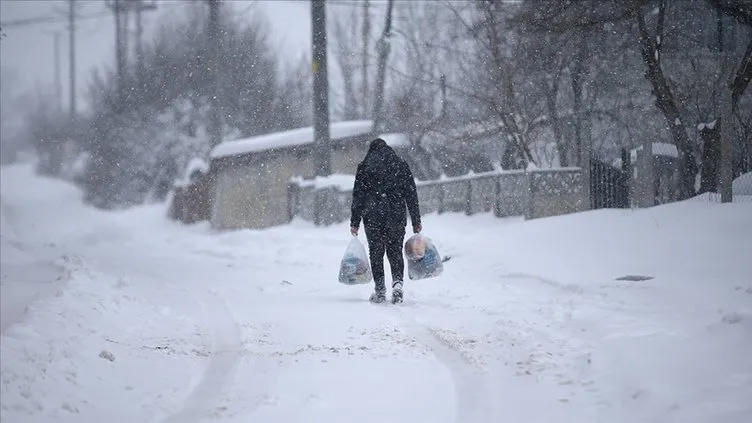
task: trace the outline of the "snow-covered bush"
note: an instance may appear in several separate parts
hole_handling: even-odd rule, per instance
[[[124,88],[118,89],[118,78],[112,73],[104,77],[96,75],[90,89],[90,101],[97,113],[89,119],[88,132],[82,147],[90,154],[82,184],[88,202],[98,207],[108,208],[123,207],[157,201],[163,201],[192,160],[207,160],[212,145],[209,131],[212,108],[218,107],[223,122],[222,139],[232,139],[285,129],[297,120],[294,114],[302,100],[295,96],[293,91],[280,86],[275,55],[266,35],[267,29],[261,19],[241,20],[231,15],[231,9],[223,9],[219,57],[219,73],[216,102],[212,100],[215,86],[206,62],[210,49],[204,32],[206,9],[203,5],[187,6],[187,15],[174,15],[158,29],[154,44],[145,48],[144,62],[140,77],[136,69],[129,69]]]

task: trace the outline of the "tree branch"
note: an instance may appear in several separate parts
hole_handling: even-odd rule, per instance
[[[705,0],[710,6],[719,10],[726,15],[735,19],[743,25],[752,27],[752,2],[741,0]]]
[[[560,33],[582,30],[593,29],[607,23],[615,23],[628,20],[633,16],[633,9],[624,1],[581,0],[577,1],[545,0],[535,0],[528,9],[511,18],[511,23],[518,25],[524,29],[531,32]]]
[[[379,43],[379,59],[377,72],[376,89],[376,95],[373,113],[373,130],[378,131],[383,120],[383,105],[384,95],[385,75],[387,64],[387,60],[390,46],[389,39],[391,35],[392,15],[394,0],[388,0],[387,9],[383,31]]]
[[[732,106],[735,111],[738,106],[739,101],[752,79],[752,39],[749,41],[740,65],[731,84],[732,96]]]
[[[638,7],[635,11],[635,18],[637,19],[642,58],[646,68],[645,76],[652,86],[656,101],[656,106],[662,113],[667,122],[672,138],[679,152],[680,170],[680,199],[685,199],[694,194],[694,183],[696,171],[696,166],[690,140],[688,136],[672,91],[661,66],[661,59],[658,53],[658,46],[657,37],[653,37],[649,32],[642,9]],[[665,12],[666,0],[662,0],[659,6],[659,30],[661,23],[661,15]]]

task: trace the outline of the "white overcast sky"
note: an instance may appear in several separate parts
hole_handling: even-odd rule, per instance
[[[66,17],[68,5],[67,0],[0,0],[0,20],[5,23],[31,18],[46,17],[59,18],[60,22],[2,28],[5,36],[0,43],[0,62],[3,70],[11,69],[19,74],[18,86],[10,87],[16,92],[35,88],[36,83],[46,85],[51,89],[54,85],[54,31],[61,31],[61,61],[64,105],[68,102],[68,38]],[[283,61],[296,60],[303,54],[311,55],[310,2],[306,0],[225,0],[226,4],[241,12],[265,14],[271,26],[273,39],[280,57]],[[78,11],[81,16],[101,15],[103,16],[77,20],[76,55],[78,104],[84,108],[82,93],[87,85],[93,68],[112,67],[115,60],[114,37],[114,18],[106,9],[104,0],[76,0]],[[145,41],[149,42],[150,32],[161,15],[175,13],[187,0],[158,0],[159,9],[155,12],[144,13]],[[255,7],[248,8],[254,3]]]

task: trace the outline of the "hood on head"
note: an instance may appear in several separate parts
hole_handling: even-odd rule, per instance
[[[392,148],[381,138],[377,138],[370,142],[369,149],[364,160],[366,167],[369,171],[375,171],[376,169],[385,167],[398,161],[398,157]]]
[[[369,148],[369,152],[375,151],[382,150],[389,147],[385,141],[381,138],[377,138],[372,141],[371,142]]]

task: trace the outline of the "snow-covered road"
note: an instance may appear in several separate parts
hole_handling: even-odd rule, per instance
[[[350,237],[346,224],[321,229],[303,222],[267,230],[214,233],[204,224],[186,227],[166,221],[163,205],[106,213],[82,206],[78,191],[65,183],[35,177],[28,164],[2,170],[2,416],[2,422],[319,422],[384,422],[479,423],[507,421],[542,422],[749,422],[752,411],[752,285],[748,251],[752,251],[752,202],[724,205],[693,201],[640,211],[599,211],[529,222],[488,216],[426,215],[424,226],[443,254],[452,256],[440,278],[408,282],[403,306],[369,304],[370,287],[340,286],[336,281],[339,261]],[[655,278],[644,282],[614,281],[625,274],[646,274]]]

